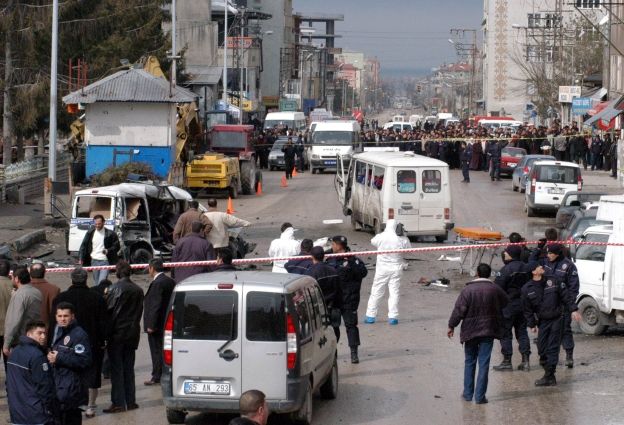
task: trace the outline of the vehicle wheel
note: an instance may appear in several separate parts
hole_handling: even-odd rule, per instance
[[[187,415],[186,412],[177,410],[169,409],[171,408],[166,408],[166,414],[167,420],[169,424],[184,424],[186,415]]]
[[[230,198],[235,199],[238,197],[238,182],[234,180],[228,190],[228,194]]]
[[[535,209],[530,207],[527,204],[526,210],[528,218],[529,217],[535,217]]]
[[[520,193],[525,193],[526,190],[523,188],[519,188]]]
[[[147,264],[151,260],[153,256],[151,251],[145,248],[138,248],[133,250],[130,256],[130,264]]]
[[[512,191],[517,192],[519,190],[518,186],[515,185],[512,177]]]
[[[356,219],[354,216],[353,212],[350,217],[351,224],[354,231],[360,231],[362,228],[360,224]]]
[[[579,314],[581,315],[581,321],[579,322],[579,326],[582,332],[589,335],[599,335],[603,333],[608,326],[601,324],[600,318],[602,314],[596,302],[591,297],[585,297],[579,302],[578,307]]]
[[[293,414],[293,419],[302,425],[311,425],[312,423],[313,404],[312,389],[311,383],[308,381],[306,388],[306,392],[304,397],[304,401],[301,407],[298,411]]]
[[[320,394],[323,399],[336,399],[338,392],[338,384],[339,380],[337,360],[335,359],[329,376],[324,384],[320,388]]]
[[[270,166],[270,171],[274,171],[275,169],[275,167],[274,166]]]
[[[318,171],[319,174],[324,173],[325,169],[324,168],[320,168]]]
[[[189,193],[194,199],[197,198],[197,197],[200,192],[199,190],[193,190],[189,189],[188,191]]]
[[[439,243],[444,243],[448,238],[448,231],[445,235],[441,235],[435,236],[436,242]]]
[[[256,172],[255,163],[252,161],[245,161],[241,163],[241,181],[242,193],[246,195],[250,195],[255,187]]]

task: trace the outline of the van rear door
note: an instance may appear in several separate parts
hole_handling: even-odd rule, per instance
[[[595,295],[601,302],[604,297],[604,279],[606,246],[602,245],[583,245],[578,246],[575,253],[575,264],[577,268],[581,288],[581,292]],[[609,234],[587,233],[584,239],[585,242],[608,242],[609,238]]]
[[[445,214],[450,216],[450,206],[447,201],[448,191],[447,171],[442,168],[437,168],[423,167],[420,171],[421,184],[419,188],[419,204],[420,208],[419,223],[419,229],[421,232],[432,231],[440,232],[445,230]]]
[[[567,192],[578,190],[578,186],[580,178],[580,169],[577,167],[569,166],[562,164],[555,165],[551,164],[538,164],[535,169],[536,177],[536,181],[534,197],[535,204],[540,205],[559,205]]]
[[[286,382],[287,370],[286,313],[286,299],[285,294],[261,291],[246,284],[244,292],[244,302],[245,320],[243,325],[244,339],[244,356],[242,364],[242,391],[261,388],[268,398],[272,400],[282,400],[287,398],[287,386]]]
[[[419,207],[418,186],[418,168],[411,168],[409,169],[398,169],[396,172],[396,188],[386,188],[393,191],[390,197],[393,201],[390,207],[395,209],[395,217],[404,227],[407,232],[416,232],[420,230],[419,221],[419,217],[420,211]]]
[[[243,296],[235,289],[242,287],[237,284],[207,285],[206,289],[176,292],[174,302],[174,326],[172,348],[172,392],[174,396],[205,399],[238,400],[242,392],[241,388],[242,338],[240,327],[240,314]]]

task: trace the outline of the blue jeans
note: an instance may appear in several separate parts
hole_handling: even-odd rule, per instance
[[[483,337],[470,340],[464,343],[465,357],[464,382],[464,390],[462,395],[466,401],[472,401],[474,394],[474,399],[478,402],[484,400],[487,389],[489,366],[491,354],[493,346],[493,338],[489,337]],[[478,360],[479,368],[476,384],[476,393],[475,390],[475,375]]]
[[[95,270],[91,273],[93,273],[94,285],[98,285],[102,280],[107,279],[108,273],[109,275],[109,270]],[[91,265],[92,266],[105,266],[109,265],[108,260],[92,260]]]

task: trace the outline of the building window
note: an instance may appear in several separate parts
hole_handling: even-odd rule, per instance
[[[600,0],[576,0],[575,5],[577,8],[582,9],[593,9],[600,8]]]
[[[528,16],[528,28],[537,28],[541,26],[541,14],[539,13],[529,13]]]

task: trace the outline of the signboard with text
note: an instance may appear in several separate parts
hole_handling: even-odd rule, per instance
[[[251,37],[228,37],[227,40],[227,45],[228,49],[247,49],[251,47],[252,46],[253,38]]]
[[[572,100],[575,98],[581,97],[581,86],[559,86],[559,94],[558,99],[559,103],[572,103]]]
[[[280,111],[285,112],[292,112],[297,111],[298,107],[298,102],[297,100],[285,99],[281,99],[279,103],[279,107]]]
[[[587,114],[592,107],[592,99],[587,97],[580,97],[572,99],[572,115],[579,116]]]

